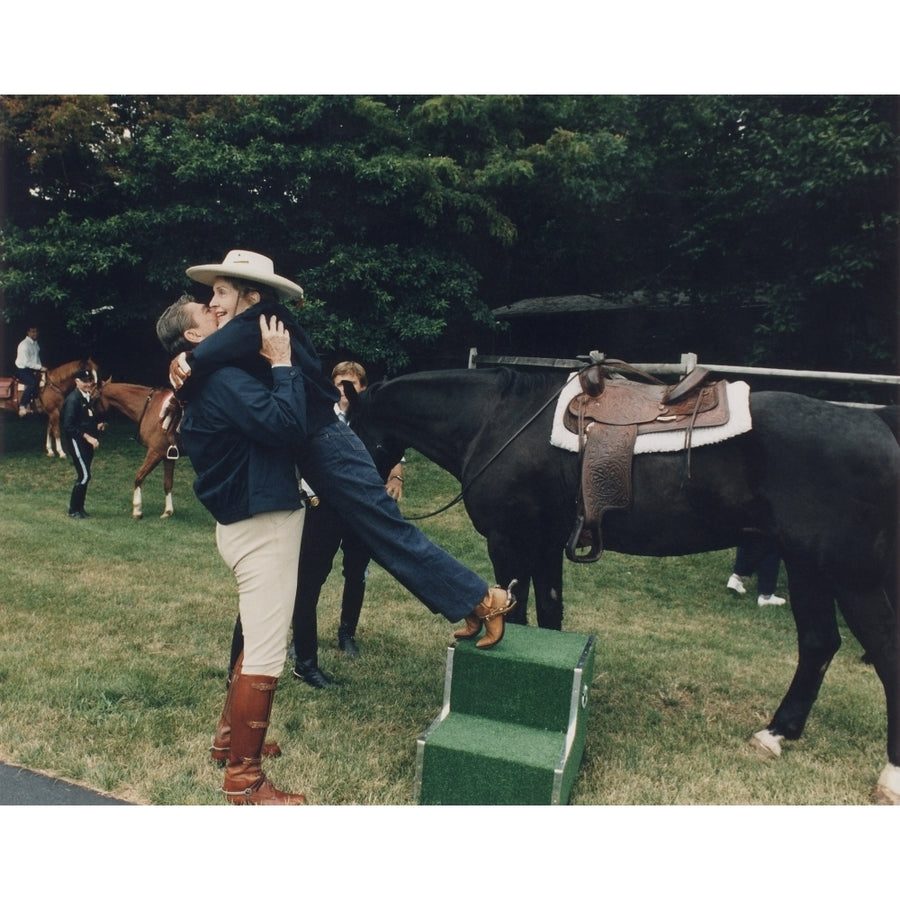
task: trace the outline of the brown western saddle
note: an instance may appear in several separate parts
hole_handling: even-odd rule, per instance
[[[692,428],[726,424],[729,419],[725,380],[709,380],[709,371],[697,367],[675,385],[669,385],[619,360],[606,360],[602,354],[592,353],[593,363],[579,372],[581,392],[570,401],[564,414],[565,428],[578,435],[581,458],[581,483],[577,500],[575,525],[566,546],[567,557],[574,562],[595,562],[603,552],[601,527],[604,514],[609,510],[630,508],[632,500],[632,462],[635,440],[640,433],[681,430],[685,432],[684,448],[689,450]],[[623,376],[638,376],[642,383]]]
[[[14,412],[18,410],[18,402],[20,394],[24,389],[24,384],[14,377],[0,377],[0,407],[9,409]]]

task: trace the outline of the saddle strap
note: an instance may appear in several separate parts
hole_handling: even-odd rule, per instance
[[[632,455],[638,427],[633,424],[613,428],[605,428],[590,424],[586,430],[582,457],[581,490],[578,500],[576,522],[566,547],[567,558],[575,562],[595,562],[603,553],[602,521],[606,511],[630,508],[632,500]],[[587,552],[578,552],[579,547],[588,547]]]

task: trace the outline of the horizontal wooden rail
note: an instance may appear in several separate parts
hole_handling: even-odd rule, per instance
[[[704,362],[702,367],[717,373],[791,378],[849,383],[900,385],[900,376],[893,375],[802,370],[762,367],[746,367]],[[580,368],[589,363],[589,357],[573,358],[549,358],[479,354],[476,347],[469,350],[469,369],[481,366],[516,366],[546,368],[563,368],[571,371]],[[695,353],[682,354],[680,363],[629,363],[633,368],[655,375],[672,375],[683,377],[697,367],[698,359]],[[877,404],[862,404],[848,403],[843,405],[877,408]]]
[[[711,371],[723,373],[795,378],[853,383],[900,385],[900,376],[876,374],[836,372],[759,367],[747,367],[703,362],[703,367]],[[471,348],[469,355],[469,367],[496,365],[562,368],[575,369],[583,366],[589,361],[587,357],[570,359],[511,356],[492,356],[479,354],[476,348]],[[699,361],[695,353],[682,354],[680,363],[629,363],[633,368],[653,374],[669,374],[684,376],[697,367]]]

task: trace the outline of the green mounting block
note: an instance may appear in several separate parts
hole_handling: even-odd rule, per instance
[[[595,637],[516,625],[506,625],[504,640],[489,650],[477,650],[472,642],[460,642],[448,648],[442,710],[417,743],[415,792],[419,803],[429,805],[492,805],[565,804],[568,800],[583,754],[590,685],[593,677]]]

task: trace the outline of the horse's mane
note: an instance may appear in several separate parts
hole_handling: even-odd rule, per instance
[[[436,370],[413,373],[398,377],[404,379],[413,379],[421,383],[442,385],[474,380],[490,385],[494,393],[504,396],[530,395],[537,386],[546,385],[548,389],[553,385],[564,381],[564,374],[559,370],[537,372],[518,370],[506,367],[494,367],[482,369],[458,369]],[[373,384],[366,390],[376,392],[395,379],[383,379]]]
[[[54,368],[48,370],[48,377],[63,379],[70,377],[80,369],[86,367],[96,371],[97,368],[96,363],[88,357],[70,361]]]

